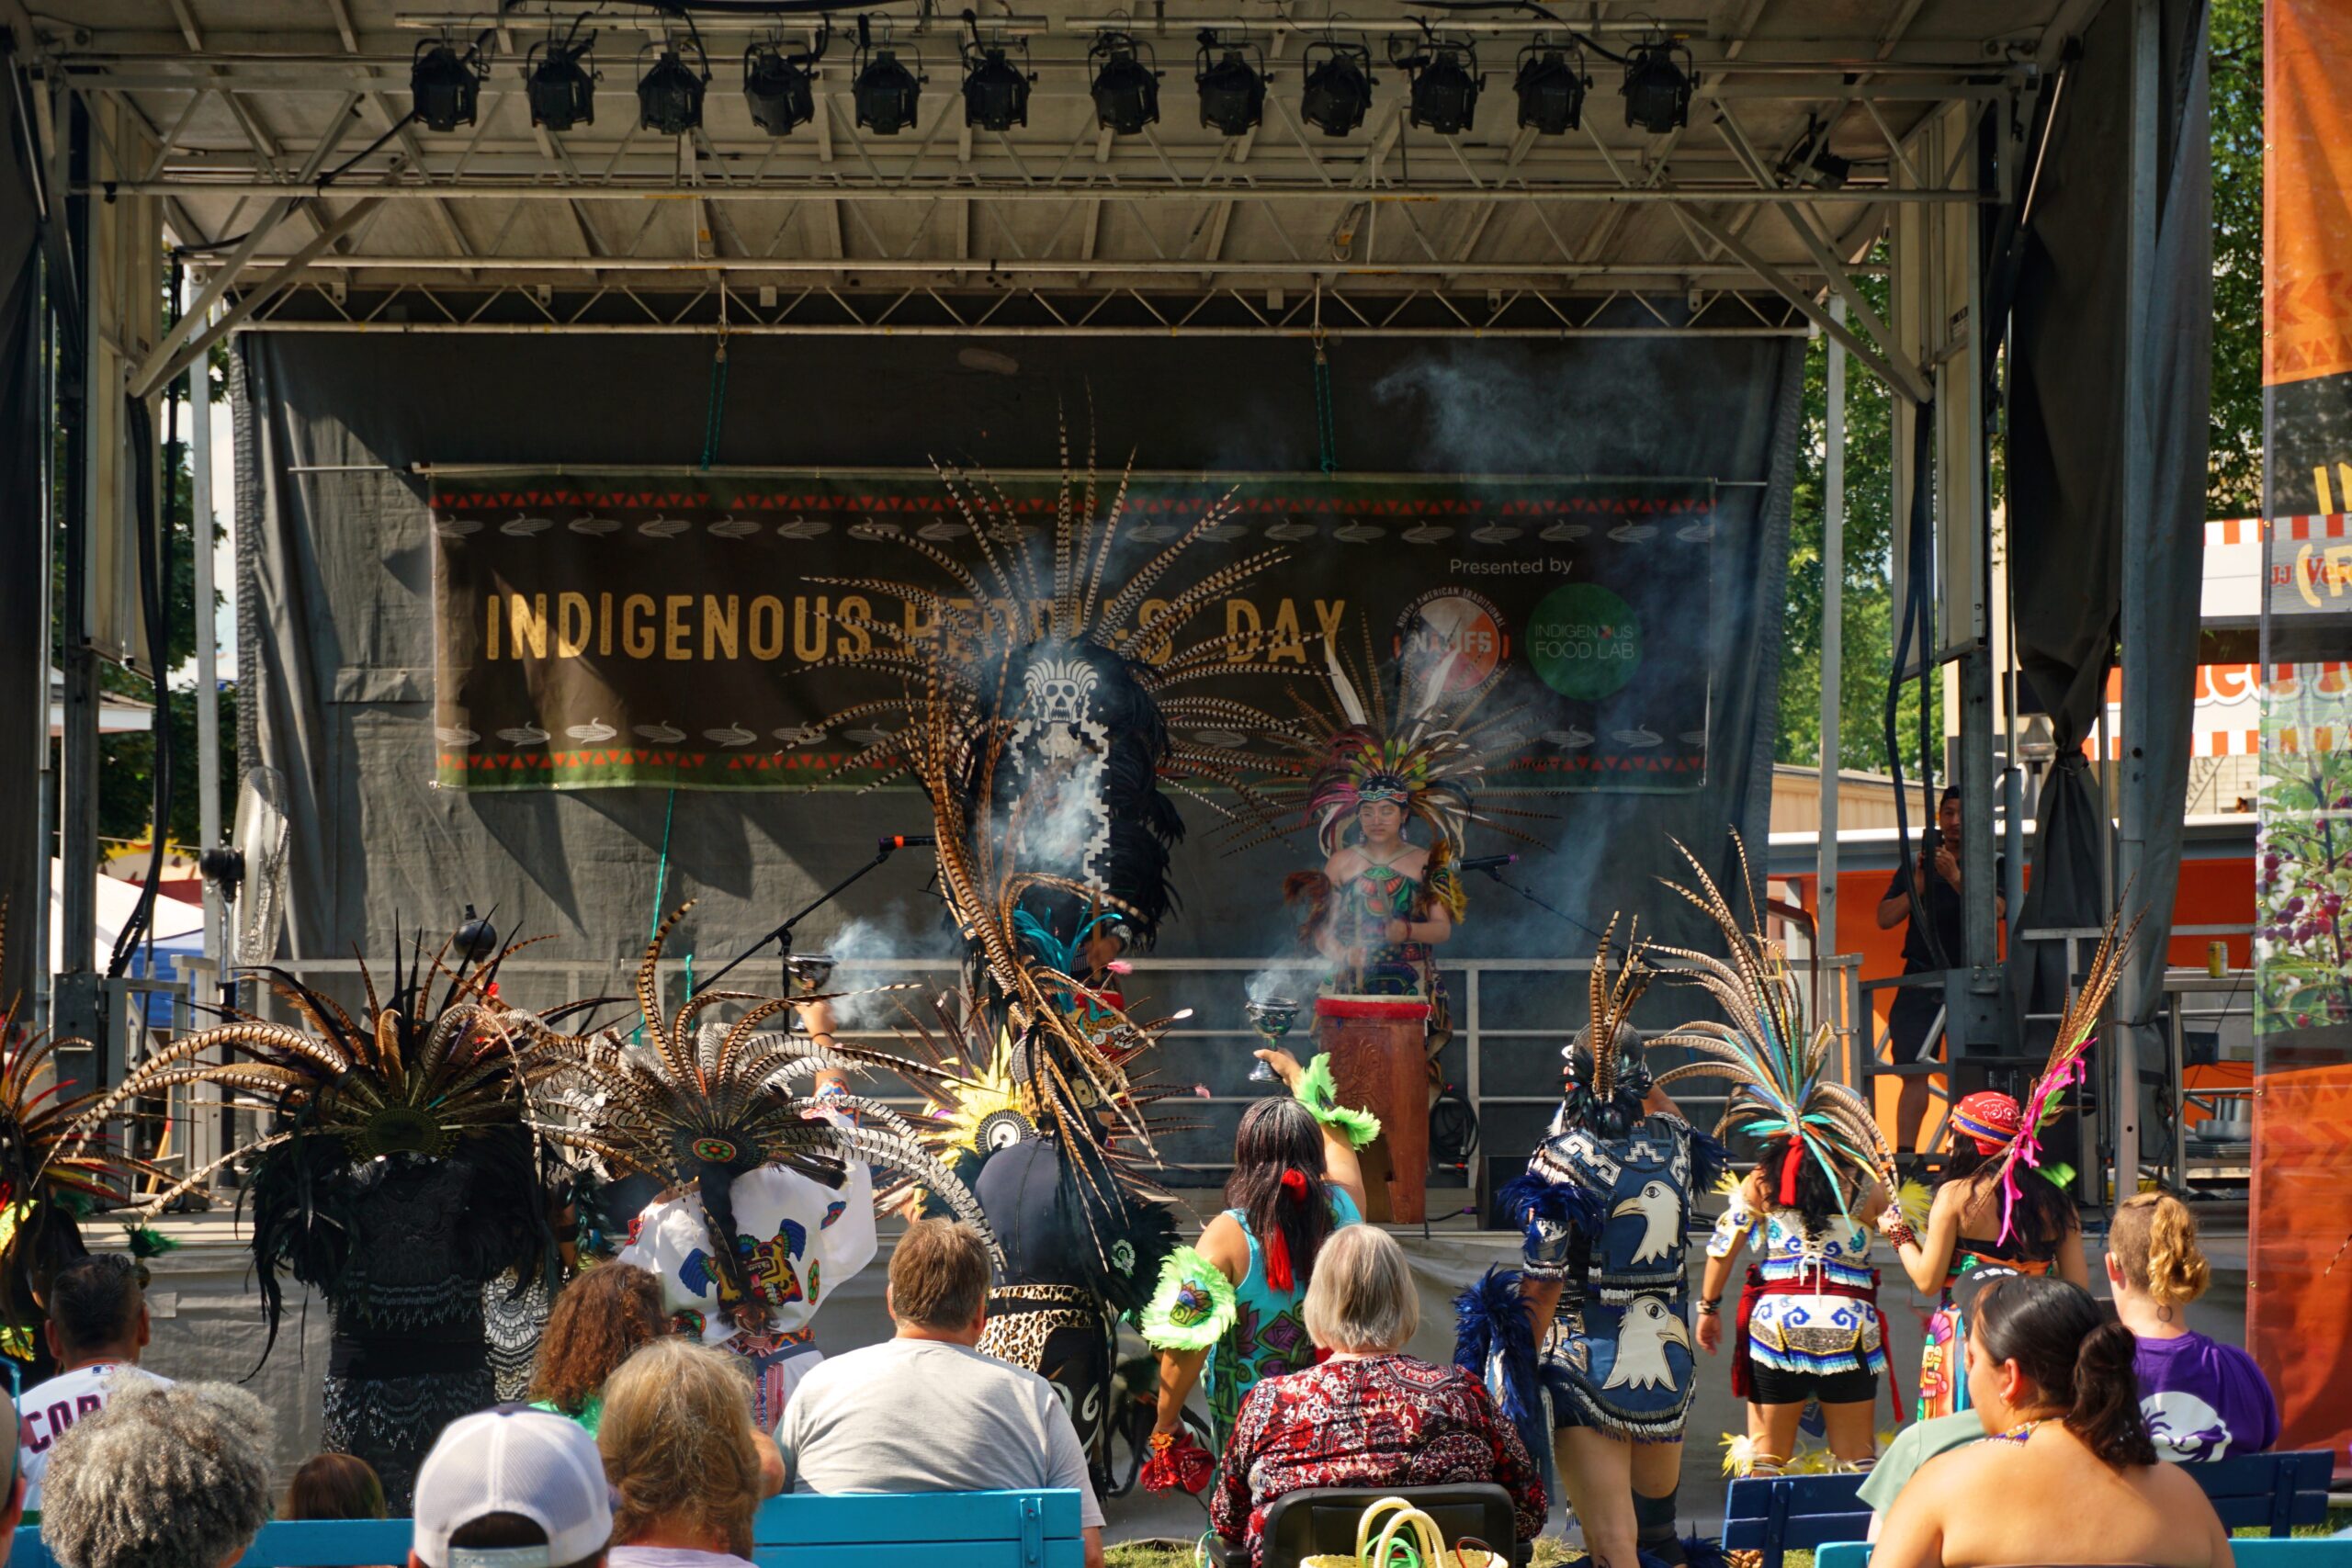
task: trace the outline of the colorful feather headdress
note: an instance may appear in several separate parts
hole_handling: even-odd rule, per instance
[[[854,1160],[900,1170],[940,1194],[961,1218],[987,1230],[978,1207],[967,1190],[922,1145],[910,1124],[880,1103],[860,1099],[820,1100],[794,1093],[793,1080],[824,1067],[913,1066],[886,1054],[838,1043],[829,1048],[762,1025],[800,1005],[836,998],[836,994],[773,998],[744,992],[702,990],[668,1015],[662,999],[658,964],[667,936],[693,905],[689,901],[663,920],[642,955],[633,982],[645,1044],[632,1046],[616,1030],[577,1036],[541,1032],[536,1042],[549,1065],[575,1075],[575,1097],[594,1108],[577,1122],[536,1119],[532,1130],[557,1145],[594,1156],[608,1167],[640,1172],[670,1187],[695,1188],[714,1240],[713,1258],[735,1302],[752,1299],[740,1258],[730,1190],[734,1178],[765,1166],[782,1166],[837,1188]],[[721,1003],[747,1003],[741,1016],[725,1026],[699,1022],[705,1011]],[[842,1126],[818,1113],[827,1108],[854,1111],[879,1125]]]
[[[1659,1075],[1659,1085],[1702,1076],[1729,1078],[1733,1086],[1718,1134],[1733,1127],[1764,1139],[1792,1138],[1828,1179],[1842,1207],[1852,1204],[1845,1177],[1859,1171],[1882,1181],[1891,1196],[1897,1189],[1893,1155],[1860,1096],[1826,1076],[1836,1032],[1826,1019],[1806,1028],[1800,986],[1781,948],[1761,935],[1744,846],[1734,833],[1748,910],[1745,926],[1696,857],[1678,841],[1675,845],[1694,872],[1697,887],[1667,884],[1713,920],[1725,943],[1726,957],[1664,945],[1657,951],[1690,965],[1691,976],[1711,997],[1728,1021],[1695,1020],[1651,1042],[1655,1045],[1681,1045],[1702,1058]],[[1797,1159],[1784,1161],[1780,1202],[1794,1205]]]
[[[2084,1054],[2094,1039],[2100,1017],[2120,978],[2123,963],[2144,911],[2120,931],[2121,909],[2109,916],[2082,986],[2071,998],[2060,1020],[2051,1055],[2021,1106],[2018,1126],[1996,1168],[2002,1197],[2002,1227],[1997,1239],[2006,1241],[2012,1233],[2014,1211],[2018,1195],[2018,1170],[2020,1166],[2042,1170],[2041,1129],[2058,1116],[2066,1090],[2081,1081],[2086,1073]],[[2064,1182],[2054,1170],[2042,1171]]]
[[[1327,642],[1323,653],[1334,705],[1327,709],[1294,692],[1301,720],[1282,739],[1295,755],[1280,781],[1267,786],[1266,796],[1277,814],[1277,825],[1239,839],[1236,851],[1311,826],[1325,857],[1337,853],[1361,806],[1372,801],[1392,801],[1430,830],[1433,865],[1459,859],[1471,824],[1483,823],[1522,841],[1536,842],[1531,835],[1495,820],[1497,817],[1534,814],[1477,806],[1475,794],[1488,766],[1525,739],[1512,725],[1518,710],[1478,717],[1484,693],[1449,702],[1446,685],[1459,653],[1448,650],[1431,670],[1413,675],[1400,660],[1384,671],[1374,662],[1367,631],[1361,667]]]
[[[1162,786],[1184,790],[1227,818],[1258,809],[1250,781],[1274,762],[1251,755],[1256,738],[1283,730],[1283,722],[1251,705],[1212,695],[1170,694],[1208,677],[1282,671],[1249,657],[1249,635],[1227,633],[1181,645],[1182,632],[1197,615],[1283,558],[1280,549],[1251,554],[1171,592],[1160,585],[1190,548],[1236,514],[1228,493],[1170,544],[1130,567],[1121,560],[1131,462],[1104,506],[1091,449],[1081,479],[1073,475],[1064,432],[1059,491],[1049,532],[1032,526],[988,473],[937,470],[978,547],[978,563],[967,566],[924,537],[899,536],[947,580],[933,586],[868,577],[817,580],[899,604],[899,618],[842,619],[871,638],[870,649],[821,662],[895,678],[903,690],[828,716],[827,727],[856,721],[890,727],[849,765],[899,764],[930,788],[950,787],[967,798],[965,832],[1003,840],[1025,870],[1059,875],[1121,915],[1145,948],[1172,905],[1166,871],[1184,822]],[[1203,784],[1233,790],[1234,807],[1197,795]],[[1062,923],[1091,897],[1052,901]]]

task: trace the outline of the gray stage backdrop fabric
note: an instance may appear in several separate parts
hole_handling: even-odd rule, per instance
[[[32,941],[39,901],[46,897],[45,851],[38,841],[36,804],[41,748],[46,747],[48,641],[40,615],[41,529],[45,513],[40,496],[40,439],[50,424],[40,402],[37,207],[27,180],[25,157],[29,129],[16,123],[13,95],[0,90],[0,767],[8,770],[0,797],[13,803],[0,843],[0,892],[12,927],[0,974],[0,1010],[13,998],[31,996],[33,971],[47,961]]]
[[[2017,929],[2098,926],[2106,917],[2099,888],[2100,835],[2108,829],[2086,770],[2071,755],[2094,723],[2120,628],[2124,551],[2140,557],[2147,645],[2125,649],[2125,732],[2133,754],[2122,776],[2147,847],[2130,901],[2151,911],[2138,936],[2147,962],[2140,995],[2117,998],[2122,1017],[2144,1024],[2158,1007],[2178,861],[2194,673],[2203,532],[2211,338],[2211,169],[2204,0],[2169,0],[2162,6],[2156,254],[2143,357],[2154,413],[2151,503],[2144,515],[2127,515],[2123,469],[2128,299],[2117,171],[2128,166],[2130,113],[2129,7],[2109,6],[2091,26],[2053,128],[2014,314],[2009,465],[2011,575],[2019,656],[2033,692],[2051,714],[2061,759],[2042,791],[2031,887]],[[2014,999],[2020,1011],[2054,1012],[2066,984],[2063,949],[2054,943],[2012,945]]]
[[[701,900],[673,948],[705,973],[869,857],[876,836],[929,829],[923,800],[909,789],[854,796],[605,790],[474,795],[433,788],[428,516],[412,463],[693,464],[705,443],[708,346],[624,337],[461,339],[250,335],[240,339],[240,453],[260,482],[241,490],[242,649],[255,760],[284,773],[295,828],[287,897],[288,951],[309,957],[388,953],[396,927],[446,931],[469,900],[512,932],[554,934],[530,955],[604,961],[609,979],[646,942],[667,833],[666,904]],[[1510,873],[1528,888],[1595,927],[1622,904],[1682,938],[1699,937],[1653,880],[1677,867],[1668,835],[1689,842],[1723,878],[1734,874],[1727,828],[1764,844],[1803,345],[1791,340],[1618,340],[1560,344],[1339,345],[1331,352],[1340,462],[1363,470],[1712,477],[1724,482],[1713,621],[1672,629],[1713,671],[1712,773],[1703,791],[1674,796],[1553,796],[1532,803],[1560,815],[1532,827],[1550,841]],[[943,340],[738,340],[730,346],[721,465],[921,466],[932,453],[1012,466],[1052,464],[1059,410],[1082,435],[1090,415],[1112,462],[1132,445],[1153,468],[1311,473],[1317,467],[1309,349],[1294,344],[988,342],[981,356]],[[1160,955],[1259,959],[1294,950],[1280,879],[1313,855],[1295,844],[1224,859],[1209,845],[1207,813],[1185,802],[1192,834],[1173,864],[1180,911],[1163,931]],[[907,852],[808,921],[799,947],[941,946],[945,940],[924,853]],[[1448,957],[1589,954],[1595,939],[1480,877]],[[1489,998],[1485,1026],[1566,1032],[1584,1011],[1575,986],[1550,984]],[[1200,1008],[1202,1025],[1240,1029],[1238,983],[1221,976],[1218,995],[1167,972],[1129,985],[1129,998]],[[1527,1041],[1522,1072],[1488,1056],[1486,1092],[1556,1092],[1556,1039]],[[1240,1092],[1249,1063],[1238,1040],[1175,1067],[1220,1093]],[[1659,1024],[1689,1000],[1653,997]]]

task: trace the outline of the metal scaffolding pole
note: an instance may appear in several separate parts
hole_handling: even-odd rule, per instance
[[[213,525],[209,355],[200,355],[188,368],[189,433],[195,625],[197,761],[200,852],[213,850],[220,844],[220,750],[217,624],[214,609]],[[209,876],[201,878],[203,908],[203,954],[218,976],[225,946],[220,939],[223,908],[217,882]]]
[[[1845,428],[1846,349],[1836,337],[1826,339],[1826,488],[1822,550],[1823,604],[1820,651],[1820,810],[1816,860],[1816,970],[1837,952],[1838,789],[1841,755],[1843,534],[1845,504]],[[1843,321],[1846,302],[1841,299],[1831,300],[1832,314]]]

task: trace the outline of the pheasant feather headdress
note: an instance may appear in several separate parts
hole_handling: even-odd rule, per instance
[[[101,1209],[124,1205],[133,1179],[171,1180],[168,1174],[142,1161],[75,1141],[74,1125],[98,1097],[91,1093],[62,1095],[53,1080],[55,1052],[74,1043],[40,1032],[19,1039],[17,996],[0,1015],[0,1352],[30,1360],[40,1312],[35,1297],[46,1292],[48,1276],[84,1251],[74,1216],[76,1207]],[[5,956],[6,908],[0,905],[0,956]]]
[[[1639,1107],[1653,1081],[1639,1051],[1623,1048],[1634,1008],[1645,994],[1655,974],[1646,962],[1648,944],[1638,937],[1638,920],[1629,923],[1623,961],[1612,975],[1609,961],[1621,918],[1613,914],[1596,953],[1589,976],[1587,1026],[1563,1054],[1566,1063],[1564,1098],[1571,1119],[1588,1125],[1614,1114],[1627,1122],[1639,1115]]]
[[[334,999],[283,970],[265,969],[276,996],[301,1021],[302,1028],[244,1016],[187,1035],[140,1064],[119,1086],[82,1111],[69,1151],[75,1153],[111,1118],[137,1100],[185,1084],[220,1090],[221,1104],[262,1112],[260,1132],[210,1165],[193,1171],[144,1202],[152,1213],[232,1163],[248,1166],[257,1278],[273,1341],[280,1305],[279,1266],[334,1296],[351,1257],[350,1172],[381,1156],[465,1157],[478,1162],[500,1189],[499,1213],[481,1224],[512,1226],[514,1234],[484,1243],[510,1258],[524,1256],[533,1241],[552,1245],[546,1215],[544,1152],[525,1128],[527,1103],[559,1066],[539,1046],[553,1034],[546,1023],[499,1000],[495,982],[500,964],[526,942],[514,943],[477,966],[461,956],[451,965],[447,944],[427,958],[418,939],[405,962],[395,961],[390,991],[380,998],[366,964],[360,965],[365,1016],[356,1019]]]
[[[2120,908],[2108,920],[2082,986],[2070,998],[2061,1017],[2049,1060],[2034,1082],[2020,1111],[2018,1124],[1996,1167],[2002,1196],[2002,1226],[1998,1240],[2007,1241],[2012,1230],[2019,1166],[2042,1169],[2041,1128],[2058,1116],[2065,1091],[2086,1077],[2084,1054],[2094,1039],[2101,1015],[2120,978],[2121,967],[2144,911],[2119,931],[2121,915]],[[2044,1173],[2064,1183],[2072,1175],[2046,1169]]]
[[[1713,919],[1725,944],[1725,956],[1662,945],[1657,952],[1690,965],[1690,976],[1720,1008],[1724,1020],[1695,1020],[1651,1042],[1655,1045],[1681,1045],[1698,1054],[1700,1060],[1660,1074],[1660,1086],[1690,1077],[1724,1077],[1734,1085],[1718,1134],[1733,1128],[1764,1138],[1793,1138],[1827,1178],[1841,1205],[1851,1205],[1849,1185],[1856,1171],[1884,1182],[1890,1195],[1896,1190],[1893,1156],[1869,1109],[1853,1090],[1826,1077],[1836,1032],[1826,1019],[1806,1029],[1800,986],[1781,948],[1761,936],[1743,845],[1734,833],[1747,904],[1747,922],[1742,921],[1696,857],[1678,841],[1675,846],[1690,866],[1697,886],[1667,885]],[[1781,1201],[1793,1205],[1797,1159],[1784,1162]]]
[[[1280,549],[1253,553],[1172,591],[1162,583],[1192,548],[1235,515],[1231,495],[1217,501],[1172,542],[1129,567],[1122,558],[1131,465],[1102,505],[1091,450],[1081,479],[1072,474],[1066,431],[1050,530],[1034,527],[989,474],[938,468],[979,555],[969,564],[922,537],[899,536],[945,580],[931,585],[869,577],[818,580],[898,604],[899,617],[835,618],[866,635],[870,649],[820,662],[894,678],[903,690],[828,716],[828,727],[858,720],[887,730],[849,765],[894,764],[967,800],[967,832],[1001,839],[1026,870],[1057,874],[1116,910],[1145,947],[1171,907],[1166,869],[1184,823],[1162,784],[1193,793],[1205,784],[1231,789],[1245,815],[1255,804],[1249,781],[1269,764],[1250,755],[1253,738],[1284,728],[1273,716],[1225,697],[1175,693],[1207,677],[1271,671],[1250,656],[1250,637],[1227,633],[1183,644],[1178,638],[1197,615],[1283,558]],[[1067,929],[1074,902],[1050,899]]]
[[[593,1108],[579,1124],[535,1119],[533,1129],[557,1145],[594,1156],[609,1167],[643,1173],[666,1186],[695,1189],[715,1244],[711,1253],[734,1301],[752,1299],[741,1269],[730,1190],[734,1178],[764,1166],[782,1166],[836,1188],[844,1181],[850,1162],[865,1162],[899,1170],[941,1194],[961,1218],[986,1228],[978,1207],[959,1181],[921,1145],[905,1121],[871,1101],[824,1101],[794,1093],[793,1080],[821,1066],[911,1067],[895,1056],[844,1043],[825,1047],[762,1025],[800,1005],[835,998],[831,993],[776,998],[746,992],[701,990],[670,1014],[662,1003],[658,964],[668,935],[693,905],[690,901],[664,919],[642,955],[633,982],[645,1044],[632,1046],[616,1031],[579,1035],[543,1034],[537,1043],[548,1060],[577,1076],[571,1088]],[[745,1004],[742,1015],[725,1026],[700,1026],[701,1016],[722,1002]],[[819,1113],[827,1107],[855,1110],[881,1124],[844,1126]]]

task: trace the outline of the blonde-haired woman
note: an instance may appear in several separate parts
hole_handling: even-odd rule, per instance
[[[675,1337],[651,1342],[632,1354],[606,1382],[596,1441],[616,1496],[609,1568],[752,1568],[752,1515],[770,1486],[767,1439],[752,1426],[751,1381],[739,1357]]]
[[[2211,1269],[2198,1244],[2195,1218],[2186,1204],[2170,1192],[2140,1193],[2122,1203],[2110,1227],[2106,1269],[2118,1317],[2137,1337],[2135,1362],[2142,1408],[2160,1458],[2175,1461],[2204,1461],[2271,1448],[2279,1434],[2279,1416],[2275,1395],[2256,1361],[2244,1350],[2187,1328],[2186,1309],[2209,1286]]]
[[[1211,1506],[1211,1525],[1232,1547],[1247,1546],[1253,1564],[1260,1559],[1266,1510],[1281,1495],[1312,1486],[1396,1487],[1493,1482],[1510,1493],[1521,1540],[1532,1540],[1545,1523],[1547,1502],[1543,1483],[1516,1430],[1500,1417],[1481,1382],[1461,1368],[1437,1366],[1403,1353],[1419,1324],[1419,1296],[1403,1250],[1389,1235],[1374,1227],[1354,1224],[1336,1231],[1322,1246],[1304,1301],[1305,1324],[1315,1344],[1329,1353],[1322,1364],[1256,1382],[1241,1405]]]

